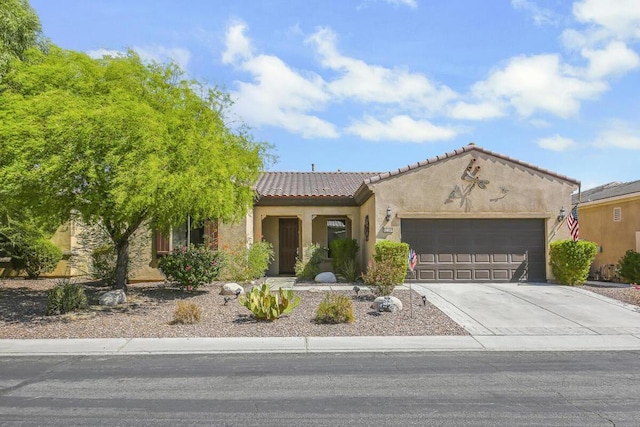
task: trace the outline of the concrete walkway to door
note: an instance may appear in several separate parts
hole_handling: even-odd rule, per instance
[[[573,336],[587,337],[606,336],[640,336],[640,307],[624,303],[578,288],[547,284],[513,283],[472,283],[456,284],[432,283],[412,284],[414,290],[421,294],[467,330],[472,336],[501,337],[532,336],[553,336],[569,339]]]

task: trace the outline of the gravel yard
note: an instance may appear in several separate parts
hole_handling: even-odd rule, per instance
[[[58,280],[44,279],[35,281],[16,279],[12,280],[0,280],[0,338],[123,338],[146,337],[251,337],[314,336],[467,335],[466,331],[428,302],[424,306],[420,296],[414,292],[410,302],[409,290],[395,290],[393,294],[402,301],[404,308],[400,313],[380,313],[370,308],[373,297],[368,291],[361,291],[358,298],[353,291],[341,291],[352,298],[355,320],[353,324],[324,325],[313,323],[315,312],[320,302],[324,297],[325,291],[296,291],[301,297],[301,304],[290,314],[272,322],[259,322],[253,319],[249,310],[242,306],[234,299],[224,306],[224,297],[219,294],[219,286],[211,285],[190,294],[160,283],[142,283],[129,285],[127,304],[111,308],[97,306],[98,296],[109,289],[101,286],[99,282],[83,282],[90,306],[87,310],[58,316],[45,316],[47,290],[54,286]],[[181,300],[197,302],[202,312],[201,322],[193,325],[170,325],[177,302]]]

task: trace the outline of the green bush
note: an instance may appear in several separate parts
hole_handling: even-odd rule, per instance
[[[409,245],[406,243],[394,242],[386,240],[381,241],[376,243],[375,248],[374,261],[377,263],[384,263],[384,270],[389,272],[392,276],[389,280],[395,284],[403,283],[408,270],[408,263]]]
[[[200,286],[207,284],[215,280],[218,276],[221,266],[221,256],[219,252],[215,252],[203,246],[190,245],[175,250],[168,255],[160,259],[158,267],[170,282],[176,283],[182,289],[190,291],[196,290]]]
[[[314,279],[316,275],[320,273],[320,266],[325,260],[327,255],[326,250],[317,244],[312,244],[305,248],[304,253],[307,255],[302,259],[298,258],[294,268],[296,277],[303,279]]]
[[[245,306],[253,313],[257,320],[262,321],[272,321],[284,314],[290,314],[300,304],[301,298],[294,294],[293,290],[287,290],[280,288],[277,294],[272,294],[268,285],[264,284],[260,287],[253,287],[251,291],[245,295],[240,296],[238,300],[240,304]]]
[[[633,283],[640,283],[640,253],[632,250],[628,250],[623,257],[619,260],[617,268],[621,277],[626,280]]]
[[[584,284],[588,276],[591,265],[597,252],[597,246],[594,242],[584,241],[563,240],[550,243],[550,265],[555,279],[561,284],[574,286]]]
[[[37,279],[41,274],[54,271],[58,263],[62,259],[63,253],[56,245],[45,239],[38,239],[34,240],[26,239],[19,242],[14,248],[14,252],[12,256],[12,264],[14,268],[20,271],[24,271],[29,279]]]
[[[106,285],[111,286],[115,286],[116,265],[117,253],[113,245],[105,244],[93,250],[91,254],[90,274],[92,278],[100,280]]]
[[[46,315],[58,315],[85,308],[87,305],[87,299],[84,290],[80,285],[72,283],[67,279],[61,281],[53,288],[48,291],[47,300]]]
[[[274,253],[272,244],[266,241],[260,241],[254,243],[248,247],[244,245],[240,245],[231,248],[227,247],[223,248],[224,258],[223,267],[219,276],[225,280],[239,282],[246,282],[263,277],[268,269],[270,263],[274,258]]]
[[[342,294],[337,294],[327,293],[324,299],[318,306],[314,320],[317,323],[329,324],[348,323],[352,323],[354,320],[353,308],[351,299],[347,296]]]
[[[348,260],[343,263],[342,268],[340,272],[347,282],[354,282],[358,280],[360,273],[358,265],[355,260]]]
[[[352,281],[347,276],[352,274],[354,267],[357,267],[356,262],[356,258],[359,247],[357,241],[354,239],[339,239],[331,242],[330,245],[331,259],[333,270],[335,273],[343,275],[348,281]]]

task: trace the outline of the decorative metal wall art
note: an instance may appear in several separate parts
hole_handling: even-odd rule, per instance
[[[490,180],[480,179],[480,173],[481,167],[476,164],[477,160],[476,158],[472,158],[468,165],[461,176],[462,184],[456,184],[453,190],[449,195],[445,203],[451,203],[455,200],[460,200],[460,207],[464,207],[465,212],[469,212],[472,206],[472,202],[469,196],[473,190],[473,189],[477,187],[483,190],[487,188]]]

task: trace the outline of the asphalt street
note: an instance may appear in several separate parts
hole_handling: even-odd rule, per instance
[[[440,425],[603,426],[638,425],[640,418],[640,378],[638,374],[640,351],[610,351],[606,352],[471,352],[300,354],[234,354],[58,356],[0,357],[0,422],[3,426],[146,425],[261,425]]]

